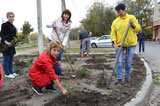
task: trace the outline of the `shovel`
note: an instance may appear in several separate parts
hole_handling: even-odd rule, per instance
[[[72,65],[70,60],[65,50],[64,49],[65,48],[63,48],[65,55],[68,62],[73,72],[75,73],[75,72]],[[55,27],[54,29],[55,31],[59,41],[60,41],[61,45],[62,43],[62,41],[61,41],[58,33]],[[75,75],[71,75],[71,77],[75,78],[77,76]]]
[[[130,24],[129,22],[127,29],[127,30],[123,39],[123,41],[120,48],[118,52],[118,56],[117,56],[114,68],[109,80],[107,84],[107,88],[109,88],[111,80],[112,80],[112,76],[115,74],[116,68],[119,58],[120,54],[122,50],[123,45],[127,36],[130,26]]]

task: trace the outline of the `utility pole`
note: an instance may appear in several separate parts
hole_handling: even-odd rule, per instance
[[[61,1],[62,13],[66,8],[65,0],[61,0]],[[70,39],[68,37],[68,48],[70,48]]]
[[[39,52],[39,56],[43,51],[43,37],[42,24],[42,18],[41,5],[41,0],[37,0],[37,16],[38,30],[38,42]]]
[[[62,13],[66,8],[65,0],[61,0],[61,1]]]

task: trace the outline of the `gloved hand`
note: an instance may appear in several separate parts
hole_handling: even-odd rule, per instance
[[[12,46],[12,44],[6,40],[3,42],[10,47]]]

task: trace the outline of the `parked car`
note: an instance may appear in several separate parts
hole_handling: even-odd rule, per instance
[[[95,40],[91,40],[91,46],[92,48],[103,47],[113,47],[112,43],[111,42],[111,35],[102,35],[101,37]]]
[[[91,40],[96,40],[100,37],[91,37]]]

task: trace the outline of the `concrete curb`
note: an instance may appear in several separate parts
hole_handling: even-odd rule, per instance
[[[131,101],[123,106],[146,106],[148,103],[149,98],[153,87],[152,74],[151,70],[149,66],[145,60],[144,59],[140,59],[143,61],[146,68],[146,73],[147,77],[146,75],[146,80],[142,86],[141,90],[139,91],[138,92],[135,98],[131,99]]]

